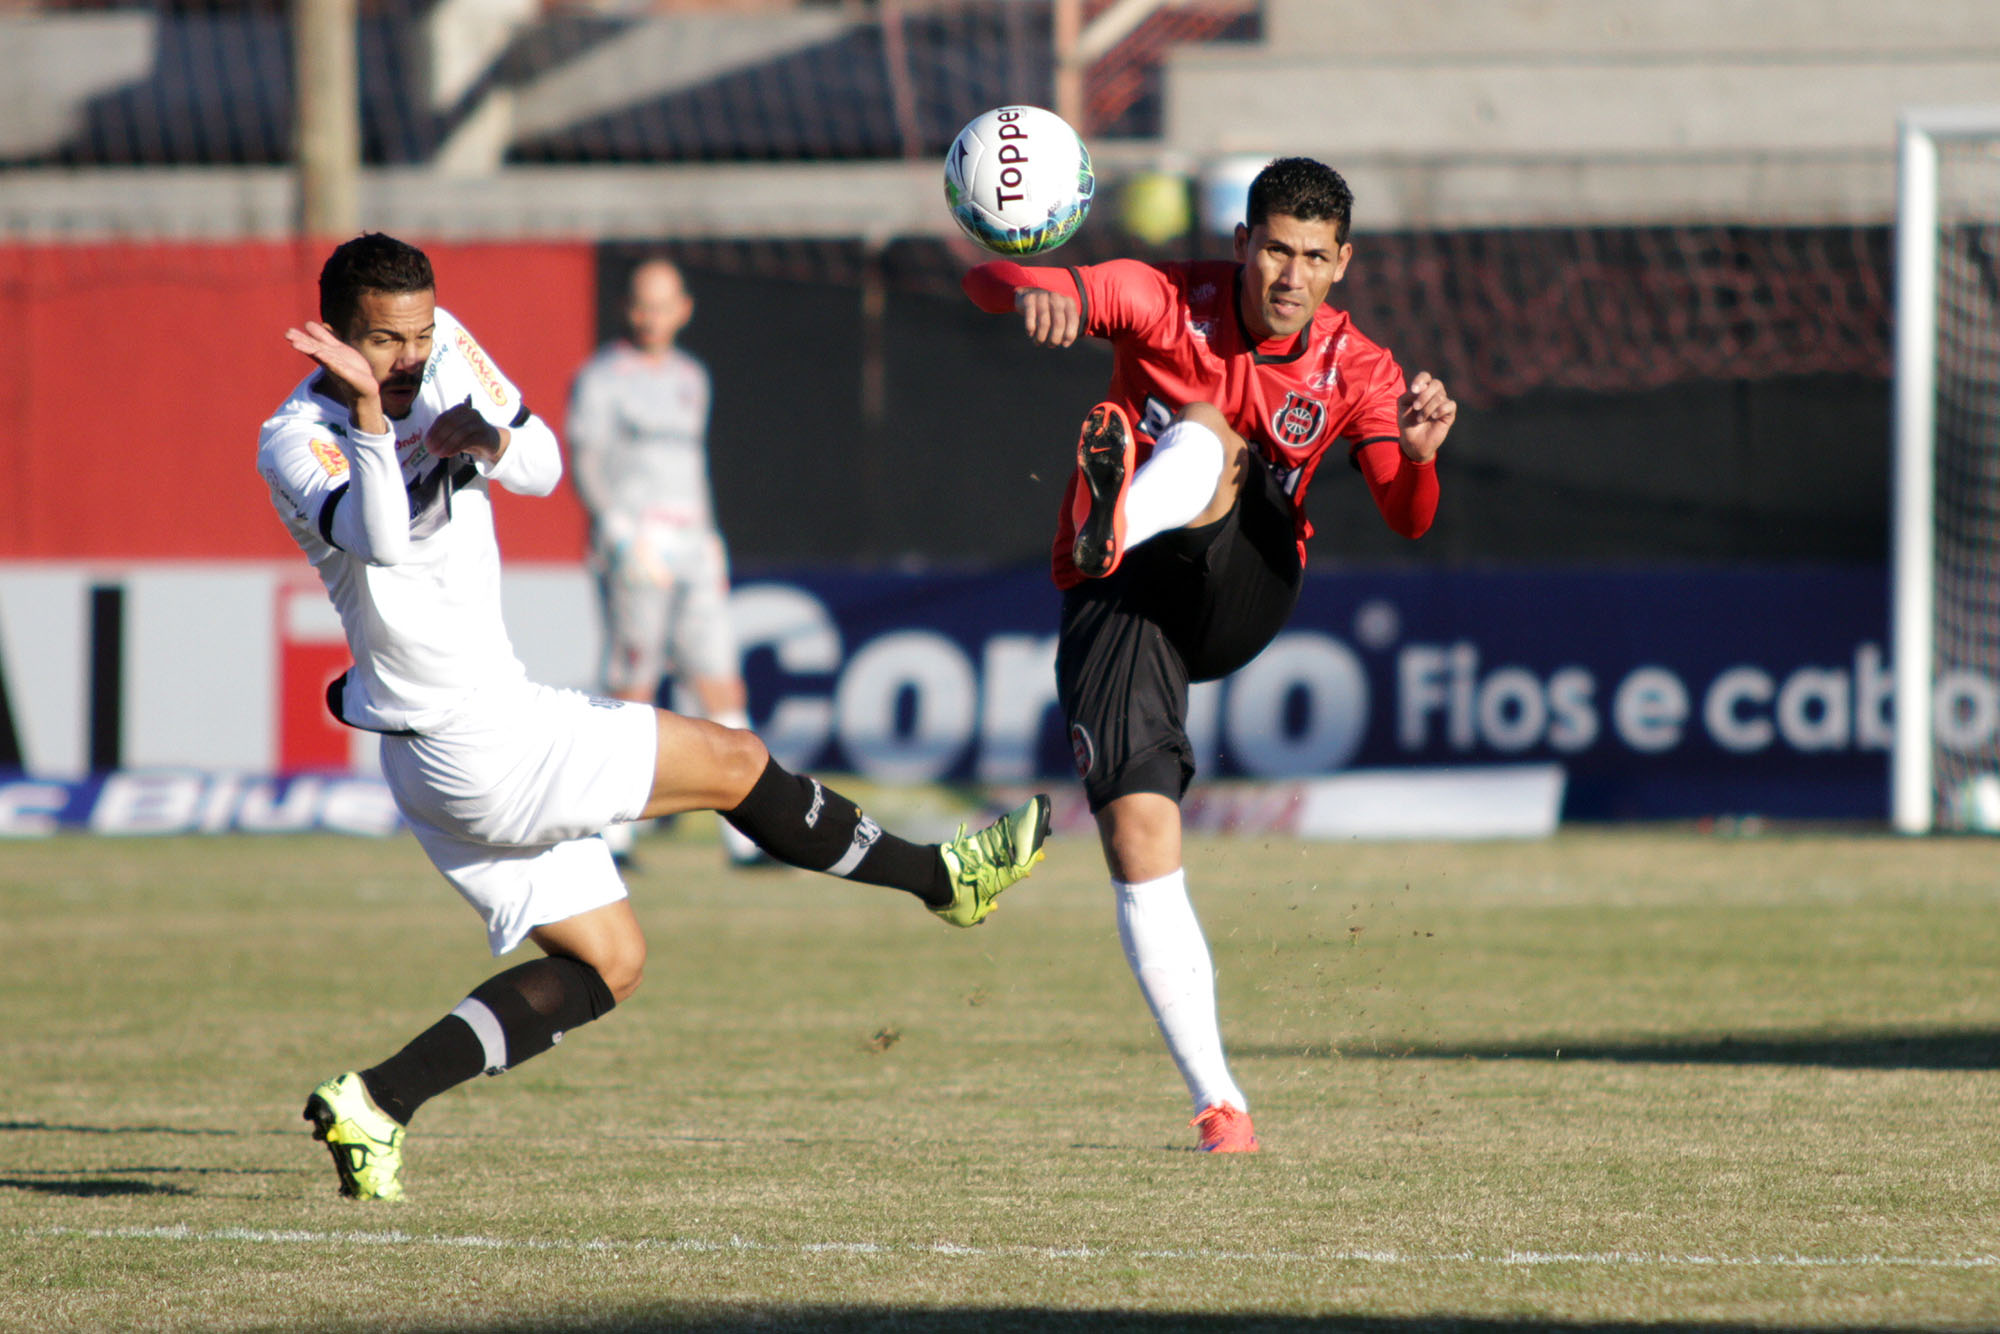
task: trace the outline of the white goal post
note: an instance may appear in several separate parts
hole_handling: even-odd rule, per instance
[[[1966,547],[1985,558],[1965,567],[1985,587],[2000,587],[2000,547],[1987,532],[1966,543],[1940,531],[1940,464],[1939,401],[1941,388],[1978,385],[1962,366],[1941,386],[1939,356],[1959,347],[1940,348],[1941,301],[1953,296],[1940,288],[1940,264],[1973,233],[1990,234],[1976,244],[1988,256],[2000,234],[2000,107],[1908,109],[1901,118],[1898,166],[1894,388],[1893,641],[1896,722],[1891,771],[1891,816],[1897,832],[1930,832],[1942,815],[1952,824],[1967,824],[1956,784],[1977,782],[1978,775],[1942,773],[1939,727],[1954,722],[1939,711],[1962,707],[1976,715],[1971,731],[1992,730],[1988,714],[2000,705],[1975,689],[1962,698],[1943,689],[1967,663],[1940,652],[1941,613],[1949,618],[1962,593],[1942,595],[1941,546]],[[2000,497],[1977,485],[1985,473],[1946,466],[1945,486],[1962,483],[1974,503],[2000,511]],[[1965,149],[1991,161],[1991,185],[1963,184],[1950,167]],[[1988,623],[1950,626],[1960,643],[1991,641],[1991,653],[2000,656],[2000,613]],[[1973,282],[1990,290],[1994,269],[1989,263],[1974,276]],[[1969,416],[1983,434],[1991,409],[1974,407]],[[1989,290],[1982,299],[1989,310],[1998,302]],[[1995,402],[2000,402],[2000,381],[1989,386]],[[1993,457],[2000,460],[2000,439],[1993,439]]]

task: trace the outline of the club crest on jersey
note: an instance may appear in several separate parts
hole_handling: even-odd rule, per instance
[[[461,329],[455,335],[454,341],[459,351],[473,371],[480,385],[496,405],[505,406],[506,394],[497,369],[468,333]]]
[[[314,437],[310,442],[310,448],[312,455],[325,474],[331,478],[337,478],[347,475],[349,463],[333,442]]]
[[[1069,733],[1075,767],[1080,780],[1087,778],[1094,762],[1094,744],[1088,731],[1080,724],[1072,724]]]
[[[1321,402],[1294,391],[1288,392],[1285,402],[1273,413],[1270,424],[1273,438],[1288,447],[1299,448],[1310,444],[1319,436],[1324,426],[1327,411]]]

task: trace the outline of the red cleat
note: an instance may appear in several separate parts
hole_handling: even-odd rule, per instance
[[[1261,1149],[1249,1113],[1226,1103],[1217,1103],[1209,1106],[1190,1122],[1200,1133],[1199,1151],[1218,1153],[1254,1153]]]
[[[1074,494],[1072,517],[1078,530],[1071,555],[1078,572],[1088,578],[1104,578],[1116,570],[1125,552],[1124,500],[1134,469],[1135,444],[1129,416],[1118,404],[1106,402],[1093,407],[1083,422],[1078,445],[1078,468],[1081,482]]]

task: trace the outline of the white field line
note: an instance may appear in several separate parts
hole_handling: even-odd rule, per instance
[[[195,1229],[184,1226],[89,1228],[54,1226],[10,1230],[21,1237],[66,1237],[96,1240],[158,1240],[172,1242],[436,1247],[470,1249],[573,1252],[755,1253],[777,1255],[941,1255],[961,1257],[1020,1257],[1044,1259],[1179,1260],[1408,1266],[1463,1265],[1498,1267],[1548,1267],[1552,1266],[1819,1269],[1907,1268],[1937,1270],[2000,1270],[2000,1255],[1932,1256],[1873,1253],[1854,1255],[1711,1255],[1665,1252],[1417,1252],[1333,1248],[1313,1251],[1189,1249],[1119,1249],[1092,1247],[972,1246],[949,1243],[920,1244],[867,1242],[769,1243],[733,1236],[724,1241],[683,1238],[593,1239],[511,1239],[477,1235],[415,1234],[398,1231],[332,1231],[235,1228]]]

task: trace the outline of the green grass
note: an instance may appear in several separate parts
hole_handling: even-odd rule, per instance
[[[1248,1330],[1363,1329],[2000,1327],[2000,850],[1987,842],[1820,834],[1720,840],[1682,831],[1577,832],[1527,845],[1309,845],[1275,838],[1192,845],[1192,886],[1217,959],[1225,1027],[1267,1151],[1251,1159],[1194,1155],[1184,1095],[1123,963],[1095,846],[1074,837],[978,931],[951,932],[901,895],[788,872],[731,875],[693,830],[646,842],[633,896],[653,945],[646,986],[614,1015],[519,1070],[447,1093],[415,1121],[403,1205],[346,1202],[298,1110],[320,1077],[380,1059],[494,970],[476,921],[405,839],[52,840],[0,846],[0,1329],[567,1329]]]

